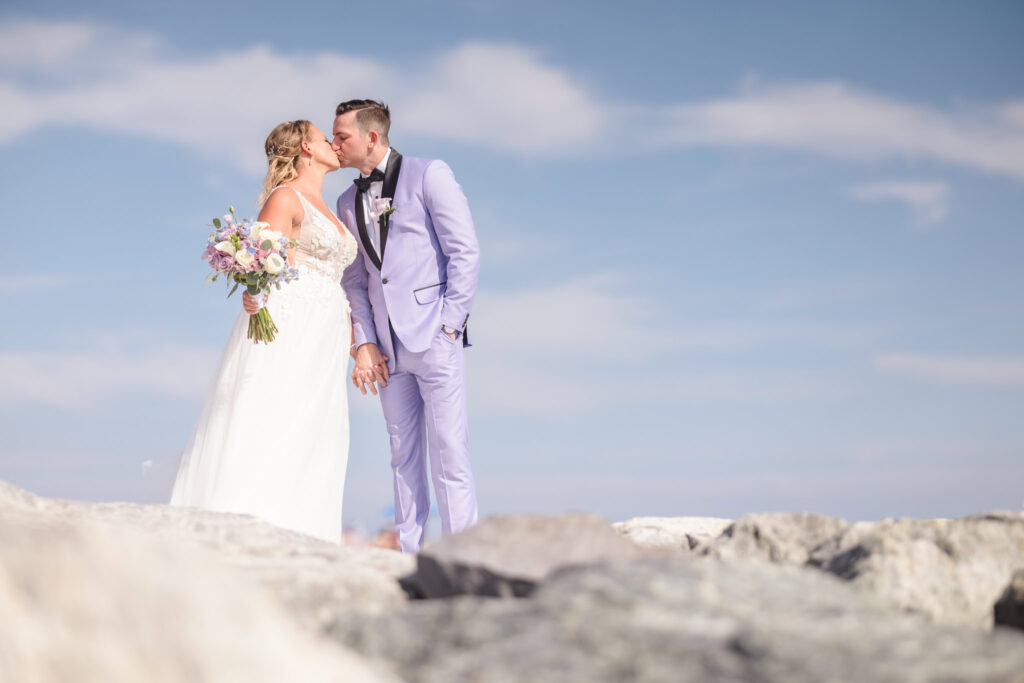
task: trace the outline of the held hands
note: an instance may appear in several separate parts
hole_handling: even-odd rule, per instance
[[[356,348],[355,359],[355,367],[352,374],[353,385],[365,396],[367,387],[373,395],[377,395],[375,382],[382,386],[386,386],[389,379],[389,374],[387,366],[387,358],[382,355],[376,344],[372,343],[365,343]]]

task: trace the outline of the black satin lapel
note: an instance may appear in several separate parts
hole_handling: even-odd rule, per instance
[[[393,200],[397,187],[402,161],[402,155],[392,148],[390,156],[385,170],[382,188],[382,198],[389,198]],[[382,261],[386,245],[390,221],[390,215],[386,219],[382,217],[380,221],[380,238],[381,252],[380,257]]]
[[[374,265],[380,270],[381,268],[381,262],[380,257],[376,254],[366,228],[364,210],[363,191],[357,190],[354,201],[357,226],[360,238],[366,251]]]

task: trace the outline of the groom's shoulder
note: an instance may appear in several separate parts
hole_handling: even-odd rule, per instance
[[[356,190],[356,186],[354,184],[350,184],[338,197],[338,203],[353,201]]]
[[[453,176],[453,173],[449,165],[441,159],[403,156],[403,174],[408,170],[409,176],[417,178],[422,181],[426,181],[428,174],[433,178],[444,176]]]
[[[417,157],[402,155],[402,172],[411,171],[415,173],[422,173],[436,160],[427,158]]]

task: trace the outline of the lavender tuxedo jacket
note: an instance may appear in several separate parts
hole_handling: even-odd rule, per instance
[[[337,204],[338,214],[353,233],[359,246],[359,256],[344,272],[342,284],[351,305],[355,344],[376,343],[388,358],[393,370],[394,356],[388,323],[405,347],[413,352],[425,352],[444,325],[463,332],[463,343],[468,346],[466,327],[477,285],[479,269],[479,248],[467,200],[448,165],[444,161],[401,156],[393,149],[384,180],[383,196],[393,196],[392,205],[394,210],[381,234],[381,255],[375,252],[365,229],[360,229],[357,217],[363,208],[356,205],[357,191],[354,185],[339,197]],[[363,215],[365,225],[371,218]]]

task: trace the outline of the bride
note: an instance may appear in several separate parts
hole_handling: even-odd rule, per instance
[[[351,336],[349,304],[340,283],[343,271],[357,257],[357,242],[321,199],[324,175],[339,168],[339,160],[325,135],[307,120],[278,124],[264,142],[269,166],[260,199],[262,206],[258,219],[299,244],[289,252],[289,262],[298,268],[299,278],[273,291],[266,302],[279,331],[270,344],[256,344],[246,338],[249,314],[242,310],[232,329],[214,381],[180,464],[170,504],[255,515],[277,525],[340,544],[343,490],[348,456],[349,434],[346,382]]]

